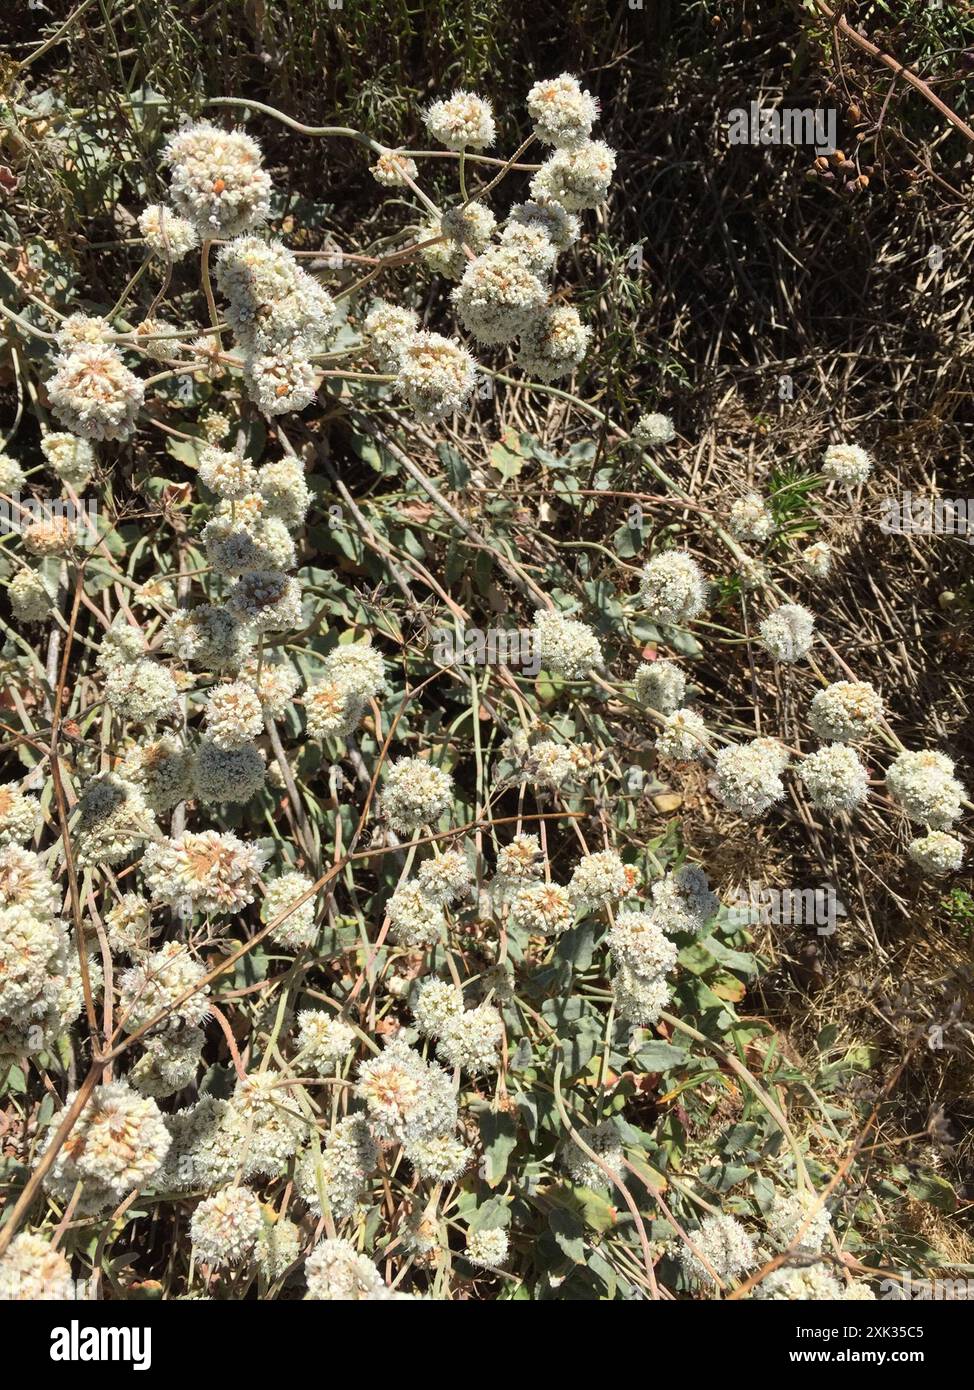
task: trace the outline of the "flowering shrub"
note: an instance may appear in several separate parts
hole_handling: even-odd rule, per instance
[[[833,839],[849,867],[861,824],[882,816],[913,892],[962,868],[967,794],[948,751],[904,746],[894,702],[855,675],[858,652],[833,648],[826,591],[831,545],[788,528],[775,499],[742,485],[718,502],[674,466],[683,442],[671,416],[636,403],[625,419],[602,393],[597,333],[578,253],[611,210],[617,155],[598,135],[599,101],[574,74],[535,81],[520,112],[498,113],[482,92],[444,92],[421,115],[431,147],[405,150],[348,128],[292,130],[293,138],[351,139],[367,150],[383,229],[340,251],[291,211],[241,99],[157,131],[151,154],[167,192],[139,209],[130,230],[142,264],[131,278],[102,250],[110,302],[23,290],[4,312],[33,420],[2,458],[2,492],[46,502],[49,516],[14,528],[4,549],[11,753],[0,795],[0,1079],[20,1136],[11,1216],[0,1235],[0,1288],[7,1297],[57,1298],[71,1279],[158,1280],[167,1297],[448,1298],[871,1298],[875,1268],[907,1257],[869,1224],[871,1170],[843,1163],[858,1117],[829,1110],[833,1142],[805,1116],[806,1089],[837,1090],[851,1066],[810,1063],[795,1085],[745,994],[767,964],[754,918],[736,909],[724,867],[690,861],[683,819],[716,825],[740,849],[786,825]],[[541,669],[433,660],[436,633],[488,618],[530,638]],[[637,498],[660,519],[633,549],[583,538],[594,496]],[[808,488],[865,488],[883,464],[845,439],[807,451]],[[742,710],[722,686],[722,645],[743,644],[770,697]],[[173,1233],[164,1259],[148,1233],[154,1221]],[[128,1264],[110,1265],[124,1229]],[[74,525],[91,499],[93,526]]]

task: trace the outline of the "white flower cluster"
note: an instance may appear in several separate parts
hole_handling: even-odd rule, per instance
[[[839,444],[827,447],[824,457],[823,470],[826,477],[850,488],[864,483],[870,475],[873,464],[872,458],[865,449],[853,444]]]
[[[866,737],[883,716],[883,700],[868,682],[841,681],[829,685],[814,695],[809,708],[809,721],[814,731],[821,739],[845,743],[856,742]]]
[[[738,1220],[731,1215],[721,1213],[706,1217],[699,1228],[692,1233],[691,1238],[696,1252],[684,1243],[679,1254],[680,1263],[688,1279],[705,1285],[714,1283],[714,1274],[725,1284],[736,1279],[756,1264],[757,1254],[753,1240]]]
[[[762,644],[776,661],[786,664],[795,664],[808,656],[814,641],[814,616],[800,604],[783,604],[762,621],[759,628]]]
[[[171,193],[177,212],[193,225],[200,239],[225,238],[240,235],[266,219],[270,205],[271,180],[263,168],[260,148],[253,138],[238,129],[225,131],[206,121],[188,125],[168,138],[163,160],[171,172]]]
[[[122,1081],[97,1086],[83,1109],[66,1142],[60,1147],[44,1180],[46,1190],[61,1203],[68,1203],[80,1183],[81,1193],[76,1210],[83,1213],[98,1213],[119,1204],[133,1189],[147,1185],[159,1171],[170,1146],[170,1136],[155,1100],[138,1094]],[[70,1107],[76,1095],[69,1093],[64,1104]],[[48,1144],[55,1137],[52,1129]]]
[[[452,779],[449,774],[424,759],[406,756],[398,760],[388,770],[382,796],[382,804],[388,822],[396,832],[410,834],[423,826],[436,824],[451,805],[452,795]]]
[[[960,816],[966,789],[955,776],[954,762],[946,755],[935,750],[905,751],[899,754],[887,772],[887,788],[911,820],[923,823],[935,830],[947,829]]]
[[[762,542],[767,540],[773,535],[775,528],[774,520],[763,499],[757,493],[749,492],[734,502],[730,508],[728,524],[731,533],[738,538]]]
[[[663,551],[646,564],[642,572],[639,595],[640,604],[652,620],[659,623],[684,625],[700,615],[706,603],[706,588],[703,576],[696,561],[685,550]]]
[[[726,807],[746,819],[758,819],[772,804],[784,798],[785,791],[781,776],[788,765],[788,755],[776,740],[768,738],[757,738],[746,744],[731,744],[717,752],[715,763],[714,792]]]
[[[53,1248],[49,1241],[39,1234],[22,1232],[15,1236],[0,1262],[0,1302],[15,1301],[72,1301],[75,1297],[75,1288],[68,1262],[63,1254]]]
[[[535,615],[534,630],[538,653],[543,667],[555,674],[570,679],[583,679],[592,667],[601,667],[603,660],[599,639],[591,628],[558,612],[539,610]]]
[[[129,370],[117,348],[107,343],[84,343],[61,355],[54,362],[55,371],[48,383],[48,393],[53,410],[66,429],[80,436],[101,440],[129,438],[135,428],[138,414],[144,402],[145,384]]]
[[[799,775],[807,790],[814,806],[830,815],[842,812],[851,812],[865,800],[868,794],[868,778],[866,769],[854,750],[844,743],[833,743],[810,754],[804,759],[799,769]]]

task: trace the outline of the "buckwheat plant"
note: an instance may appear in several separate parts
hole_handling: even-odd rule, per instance
[[[70,1298],[73,1280],[97,1279],[111,1298],[264,1300],[712,1299],[755,1279],[755,1298],[838,1297],[852,1273],[906,1258],[878,1220],[875,1138],[859,1157],[852,1091],[820,1099],[853,1065],[820,1036],[809,1061],[798,1033],[777,1047],[766,996],[746,998],[775,946],[729,900],[776,834],[807,842],[838,877],[876,867],[852,836],[882,820],[904,874],[895,902],[962,869],[965,790],[946,751],[906,751],[894,729],[896,702],[853,674],[857,651],[836,651],[828,604],[803,602],[843,567],[843,548],[737,477],[715,490],[703,430],[636,406],[602,369],[616,347],[608,261],[622,161],[600,133],[604,104],[581,74],[529,78],[517,109],[480,90],[431,90],[421,111],[379,102],[380,130],[312,126],[265,103],[184,85],[185,112],[146,82],[111,95],[131,127],[113,220],[94,221],[64,276],[49,268],[53,236],[38,194],[22,210],[30,254],[5,259],[3,391],[18,400],[0,457],[0,490],[12,521],[1,539],[4,763],[0,783],[0,1126],[8,1152],[0,1242],[0,1297]],[[35,108],[26,65],[0,123],[29,146],[41,125],[64,131],[62,177],[83,178],[76,113],[53,88]],[[831,444],[815,479],[858,488],[878,465],[859,445]],[[761,1272],[766,1255],[797,1249],[817,1257],[841,1229],[844,1263]],[[325,151],[356,156],[368,206],[358,216]],[[434,660],[441,631],[483,634],[470,659]],[[320,204],[298,196],[300,169],[320,165],[335,182]],[[830,1210],[800,1224],[830,1181]]]

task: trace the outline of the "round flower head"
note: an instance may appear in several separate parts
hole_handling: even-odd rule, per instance
[[[168,1031],[158,1036],[144,1038],[145,1051],[128,1073],[128,1080],[141,1094],[153,1096],[158,1099],[166,1098],[195,1083],[205,1041],[204,1033],[198,1028],[184,1028],[174,1032]]]
[[[964,862],[964,847],[962,842],[954,836],[941,831],[933,831],[925,836],[913,840],[908,847],[908,853],[910,857],[924,873],[936,877],[940,877],[959,871]]]
[[[813,577],[822,580],[827,579],[832,570],[834,553],[832,548],[827,542],[821,541],[810,545],[801,552],[801,560],[804,567]]]
[[[354,1052],[356,1045],[356,1035],[353,1029],[339,1018],[321,1010],[311,1009],[301,1011],[298,1015],[297,1049],[301,1057],[301,1066],[307,1066],[315,1075],[330,1076]]]
[[[873,461],[868,452],[859,446],[851,444],[830,445],[824,453],[823,471],[826,477],[850,488],[865,483],[871,473]]]
[[[441,419],[465,407],[476,385],[477,373],[476,365],[470,353],[459,344],[438,334],[424,331],[416,333],[403,346],[396,381],[397,389],[422,418]]]
[[[783,604],[763,620],[759,629],[761,642],[775,660],[787,664],[794,664],[805,659],[808,655],[814,642],[814,616],[800,604]]]
[[[151,906],[145,898],[135,893],[125,893],[105,915],[106,936],[113,954],[127,954],[135,958],[149,949],[152,933]]]
[[[524,751],[522,762],[522,780],[538,789],[558,791],[574,780],[575,768],[570,749],[551,740],[540,740]]]
[[[311,896],[297,907],[275,927],[269,936],[274,942],[290,950],[298,950],[312,945],[318,936],[316,896]],[[313,881],[305,875],[297,872],[288,872],[268,883],[261,907],[261,918],[266,923],[270,923],[283,914],[294,903],[313,888]]]
[[[40,918],[49,917],[58,910],[62,896],[50,877],[50,873],[40,855],[9,842],[0,852],[0,908],[20,907]]]
[[[72,1301],[75,1297],[75,1287],[68,1262],[63,1254],[53,1248],[47,1239],[35,1233],[20,1232],[11,1242],[6,1253],[0,1260],[0,1302],[13,1301]]]
[[[113,773],[96,775],[85,786],[79,805],[79,814],[76,829],[76,855],[80,866],[103,864],[113,865],[131,858],[145,841],[157,833],[156,821],[139,786]]]
[[[256,475],[253,466],[237,452],[218,449],[207,444],[201,451],[198,474],[200,481],[212,492],[222,499],[238,500],[253,491]]]
[[[22,536],[24,547],[29,554],[43,559],[68,555],[74,549],[78,533],[77,523],[72,521],[68,516],[43,516],[24,525]]]
[[[25,474],[19,462],[0,451],[0,493],[6,494],[19,493],[25,481]]]
[[[305,1273],[308,1299],[334,1301],[373,1301],[386,1290],[378,1269],[365,1256],[358,1253],[350,1241],[341,1239],[326,1239],[317,1244],[305,1261]]]
[[[5,1023],[28,1027],[42,1019],[55,1002],[58,986],[57,975],[65,969],[68,940],[63,924],[47,914],[36,912],[22,899],[16,906],[5,904],[0,911],[0,1015]]]
[[[782,1195],[777,1192],[768,1219],[768,1233],[776,1249],[785,1250],[794,1247],[800,1250],[818,1252],[822,1250],[829,1236],[832,1219],[828,1208],[815,1193],[805,1190],[792,1194]]]
[[[581,233],[580,219],[556,201],[545,198],[511,206],[508,223],[541,229],[558,252],[566,250],[578,240]]]
[[[396,151],[386,151],[379,155],[370,171],[376,182],[385,187],[397,187],[406,186],[407,180],[415,182],[418,175],[417,165],[412,158]]]
[[[199,245],[199,236],[193,223],[186,218],[180,216],[164,205],[152,204],[145,208],[138,218],[138,225],[143,238],[150,249],[163,258],[178,262]]]
[[[384,659],[379,649],[366,642],[340,643],[325,656],[323,666],[327,679],[334,681],[360,699],[367,700],[385,692],[386,687]]]
[[[314,366],[302,352],[283,349],[275,353],[249,357],[246,362],[244,374],[250,397],[262,412],[269,416],[303,410],[315,398],[317,391],[317,379]]]
[[[617,913],[607,937],[609,949],[617,965],[624,966],[642,976],[655,976],[669,972],[675,966],[678,953],[676,946],[668,939],[655,915],[640,911],[623,911]]]
[[[124,972],[119,981],[120,1003],[123,1025],[128,1032],[133,1032],[163,1011],[167,1011],[167,1020],[174,1020],[184,1026],[194,1026],[203,1022],[209,1015],[209,985],[202,986],[179,1004],[175,1002],[187,989],[198,987],[206,972],[203,965],[194,960],[185,944],[177,941],[164,943],[160,950],[142,956],[137,963]]]
[[[809,722],[816,735],[823,740],[842,742],[853,742],[865,738],[883,715],[883,701],[872,685],[866,682],[840,681],[827,686],[813,697],[809,710]]]
[[[456,90],[450,98],[435,102],[425,114],[424,121],[431,138],[456,152],[463,149],[483,149],[493,145],[496,135],[494,118],[491,103],[472,93]]]
[[[463,992],[459,987],[435,978],[430,978],[420,983],[413,1011],[416,1029],[421,1035],[434,1038],[440,1036],[454,1020],[464,1012]]]
[[[209,740],[204,740],[200,745],[194,771],[195,794],[203,802],[244,803],[264,788],[266,777],[265,754],[253,743],[244,743],[230,749],[221,747]]]
[[[460,850],[445,850],[439,857],[427,860],[420,866],[417,877],[422,891],[433,901],[441,905],[448,905],[468,895],[472,884],[472,874],[465,855]]]
[[[162,629],[160,643],[162,650],[170,653],[182,661],[191,663],[202,669],[218,670],[226,666],[241,665],[254,640],[249,627],[240,623],[226,608],[205,604],[192,610],[178,609],[170,615]]]
[[[558,149],[542,166],[532,179],[530,189],[532,198],[540,202],[548,199],[560,203],[569,211],[597,208],[606,199],[615,169],[616,153],[601,141],[588,141],[571,150]]]
[[[487,248],[496,229],[496,219],[492,211],[485,205],[474,201],[463,205],[459,205],[444,212],[441,219],[441,231],[450,241],[466,247],[476,254],[482,252]]]
[[[126,439],[135,427],[137,416],[144,400],[144,383],[126,367],[118,350],[106,344],[85,344],[58,358],[55,373],[48,383],[48,394],[54,412],[67,429],[84,437],[98,439]]]
[[[487,344],[503,344],[528,329],[548,303],[548,292],[544,284],[526,268],[517,252],[509,247],[497,246],[489,249],[468,265],[452,297],[462,324],[478,341]]]
[[[634,690],[636,698],[640,703],[662,714],[671,714],[683,705],[686,694],[686,681],[682,671],[667,659],[658,659],[652,662],[641,664],[634,676]]]
[[[45,1188],[61,1203],[70,1200],[79,1181],[83,1188],[77,1211],[95,1213],[117,1205],[134,1189],[148,1184],[163,1164],[171,1139],[156,1102],[133,1091],[126,1083],[119,1081],[96,1086],[65,1143],[61,1146],[45,1179]],[[70,1106],[76,1097],[74,1092],[66,1097],[65,1106]],[[51,1128],[50,1143],[57,1128],[56,1122]]]
[[[657,1023],[662,1012],[670,1001],[671,991],[664,974],[644,975],[626,966],[620,966],[613,977],[612,988],[616,1011],[619,1017],[639,1027],[651,1027]]]
[[[361,1114],[352,1114],[339,1121],[329,1135],[325,1152],[319,1157],[310,1149],[299,1162],[295,1172],[295,1186],[298,1193],[315,1215],[321,1216],[325,1201],[335,1221],[342,1221],[352,1216],[368,1186],[368,1179],[378,1165],[379,1150],[366,1120]]]
[[[706,590],[703,576],[695,560],[685,551],[663,551],[647,563],[642,572],[639,594],[639,600],[649,617],[657,622],[667,624],[684,624],[699,616],[705,607]]]
[[[758,1259],[753,1241],[739,1221],[732,1216],[721,1213],[707,1216],[691,1238],[698,1254],[684,1244],[679,1253],[679,1261],[688,1279],[706,1285],[713,1285],[715,1274],[724,1285],[736,1279],[754,1266]]]
[[[44,435],[41,444],[41,450],[52,470],[63,482],[76,489],[85,486],[93,471],[95,460],[94,451],[87,440],[68,432],[54,432]]]
[[[83,346],[107,344],[113,332],[107,319],[82,313],[75,313],[63,320],[58,328],[55,339],[58,349],[63,353],[70,353]]]
[[[611,1180],[601,1167],[568,1135],[558,1150],[559,1161],[574,1184],[594,1190],[605,1189],[611,1185]],[[611,1120],[606,1120],[595,1126],[583,1126],[579,1128],[579,1137],[608,1167],[621,1176],[624,1165],[624,1151],[616,1124]]]
[[[632,440],[642,447],[650,447],[666,445],[676,438],[676,431],[672,420],[668,415],[661,413],[643,413],[638,419],[632,431]]]
[[[297,529],[303,525],[311,500],[311,496],[301,464],[297,459],[287,458],[264,465],[257,474],[257,486],[259,494],[265,501],[264,516],[282,521],[289,529]]]
[[[186,833],[175,839],[162,840],[148,846],[141,866],[151,897],[177,908],[187,901],[200,911],[212,913],[236,913],[254,900],[256,880],[266,863],[266,852],[257,844],[245,844],[231,833],[221,834],[211,829],[198,834]]]
[[[35,623],[46,621],[53,611],[53,599],[41,575],[33,569],[26,567],[17,572],[7,589],[7,594],[13,616],[18,622]]]
[[[591,628],[558,612],[540,610],[535,614],[534,631],[540,661],[547,670],[569,679],[580,679],[586,676],[590,668],[601,666],[603,661],[599,640]]]
[[[282,717],[292,703],[300,683],[300,676],[288,662],[263,662],[259,672],[256,660],[250,660],[244,665],[241,676],[255,691],[265,715],[274,718]]]
[[[388,901],[386,911],[390,925],[390,936],[395,943],[413,950],[420,950],[436,944],[441,938],[446,926],[446,922],[442,907],[425,894],[418,883],[405,883],[398,888]]]
[[[567,305],[554,305],[537,319],[522,333],[518,364],[526,374],[542,382],[549,382],[569,374],[585,357],[591,336],[591,329],[582,323],[577,310]]]
[[[388,1043],[382,1053],[360,1065],[356,1095],[364,1102],[379,1138],[396,1139],[404,1143],[454,1130],[457,1122],[457,1103],[451,1076],[440,1067],[426,1062],[400,1038]]]
[[[171,172],[171,193],[176,209],[194,225],[201,238],[223,238],[238,235],[264,220],[269,210],[271,185],[269,177],[262,167],[261,153],[257,142],[240,130],[224,131],[205,121],[187,126],[170,137],[162,159]]]
[[[226,438],[230,430],[231,422],[228,416],[216,411],[209,411],[200,418],[199,424],[202,430],[204,439],[210,444],[218,445]]]
[[[669,933],[700,933],[721,907],[719,899],[710,889],[706,873],[696,865],[685,865],[652,884],[653,915],[663,930]]]
[[[541,142],[563,149],[574,150],[589,139],[593,125],[599,114],[599,101],[582,88],[575,77],[563,72],[559,77],[536,82],[529,91],[527,101],[528,111],[534,123],[534,133]]]
[[[887,773],[887,786],[891,795],[901,806],[911,820],[921,822],[933,829],[946,829],[961,815],[961,804],[965,794],[964,787],[954,775],[954,762],[948,757],[936,750],[905,751],[896,758]]]
[[[781,777],[783,766],[780,754],[770,744],[774,741],[759,739],[746,744],[733,744],[721,749],[716,756],[713,789],[724,805],[745,819],[757,819],[775,802],[783,799],[785,792]]]
[[[585,855],[575,867],[568,886],[568,891],[573,903],[585,910],[614,902],[624,897],[630,891],[630,879],[625,865],[615,852],[607,850]]]
[[[0,848],[12,844],[23,844],[32,838],[36,829],[40,822],[40,807],[37,798],[23,795],[15,783],[1,783],[0,788]]]
[[[436,1049],[438,1057],[452,1067],[458,1067],[469,1074],[480,1074],[497,1069],[499,1051],[503,1034],[503,1023],[498,1010],[491,1005],[481,1004],[475,1008],[459,1012],[447,1021],[440,1034]]]
[[[280,571],[255,571],[241,576],[232,587],[227,602],[227,608],[238,621],[250,625],[260,632],[285,631],[300,628],[302,624],[301,589],[299,581]]]
[[[302,701],[306,711],[306,726],[309,737],[316,739],[328,737],[347,736],[356,728],[364,711],[364,700],[339,681],[333,680],[308,686]]]
[[[434,825],[452,804],[452,779],[449,774],[420,758],[405,757],[400,759],[389,768],[382,795],[382,804],[387,820],[396,832],[408,834],[425,825]]]
[[[260,701],[253,688],[241,680],[213,687],[209,692],[204,713],[204,725],[208,739],[220,749],[238,749],[261,734],[264,729],[263,713]]]
[[[468,1260],[476,1266],[487,1269],[501,1268],[508,1259],[510,1242],[507,1230],[500,1227],[490,1227],[468,1232],[464,1254]]]
[[[456,1183],[470,1167],[474,1152],[453,1135],[443,1134],[415,1140],[408,1145],[407,1156],[417,1174],[428,1182],[439,1183]]]
[[[201,536],[209,564],[218,573],[232,578],[257,571],[284,570],[295,567],[297,557],[294,543],[283,523],[273,518],[243,519],[235,520],[218,514],[205,525]]]
[[[528,222],[510,221],[500,236],[501,246],[518,256],[529,271],[541,279],[553,269],[557,255],[557,250],[542,222]]]
[[[681,708],[665,716],[664,725],[655,742],[655,747],[660,758],[676,762],[700,760],[706,755],[709,737],[705,722],[699,714],[688,708]]]
[[[868,794],[868,779],[866,769],[853,749],[842,743],[833,743],[807,756],[800,766],[799,774],[808,792],[813,805],[829,814],[852,811],[865,800]]]
[[[105,697],[108,704],[119,716],[139,725],[147,726],[174,716],[179,709],[179,692],[170,670],[151,659],[141,659],[129,666],[120,665],[109,671],[105,684]]]
[[[386,373],[398,372],[401,353],[405,344],[417,331],[419,324],[418,314],[412,309],[391,304],[379,298],[371,306],[362,326],[362,334],[380,371]]]
[[[763,499],[756,493],[750,492],[733,503],[730,509],[728,524],[731,533],[738,538],[762,542],[767,540],[774,534],[775,522]]]
[[[574,924],[574,911],[569,891],[558,885],[550,883],[530,883],[522,886],[511,896],[510,917],[513,924],[531,933],[551,937],[559,935]]]
[[[823,1264],[796,1268],[780,1267],[771,1271],[754,1290],[751,1297],[757,1300],[835,1301],[843,1297],[842,1286]]]
[[[539,878],[543,870],[544,856],[537,835],[518,832],[511,842],[498,848],[496,860],[496,878],[507,884],[524,883]]]
[[[148,806],[155,814],[163,814],[182,801],[190,798],[193,793],[194,764],[192,754],[171,737],[165,736],[148,742],[136,744],[126,755],[121,766],[123,777],[140,788]]]
[[[244,1176],[249,1179],[259,1176],[278,1177],[296,1153],[306,1131],[305,1123],[292,1093],[282,1084],[283,1078],[279,1072],[269,1070],[265,1072],[255,1072],[238,1081],[227,1110],[226,1125],[234,1137]]]
[[[248,1188],[230,1185],[199,1203],[193,1214],[190,1225],[190,1233],[195,1254],[202,1262],[216,1267],[238,1265],[251,1260],[263,1225],[260,1204],[255,1194]]]

